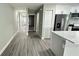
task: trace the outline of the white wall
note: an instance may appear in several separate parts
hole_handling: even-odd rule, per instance
[[[36,31],[38,35],[39,33],[39,12],[35,15],[36,19]]]
[[[43,23],[43,6],[42,6],[39,11],[39,34],[41,38],[42,36],[42,29],[43,25],[42,27]]]
[[[14,13],[14,9],[8,4],[0,4],[0,52],[2,49],[6,44],[7,42],[8,44],[8,42],[12,36],[17,30],[15,23],[15,19],[14,16],[15,18]]]
[[[70,12],[70,8],[71,6],[67,4],[57,4],[56,7],[56,12],[54,13],[59,14],[69,14]]]
[[[41,6],[37,13],[37,18],[36,22],[37,20],[36,25],[36,31],[39,36],[40,36],[41,39],[42,37],[42,33],[43,21],[43,6]]]
[[[75,11],[79,12],[79,4],[72,4],[70,8],[71,13],[72,12],[76,12]]]
[[[75,12],[76,9],[79,13],[79,4],[74,3],[76,4],[71,3],[73,4],[56,4],[56,10],[55,14],[70,14],[70,12]]]

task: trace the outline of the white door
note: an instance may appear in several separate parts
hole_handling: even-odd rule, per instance
[[[51,34],[52,24],[53,17],[52,19],[53,15],[53,11],[52,10],[48,10],[44,12],[44,22],[43,20],[44,26],[44,34],[45,38],[50,38]]]
[[[20,12],[20,16],[19,23],[19,28],[21,32],[24,32],[28,35],[29,21],[28,14],[25,12]]]

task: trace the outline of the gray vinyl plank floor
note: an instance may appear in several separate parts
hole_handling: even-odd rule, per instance
[[[25,33],[19,32],[14,38],[9,45],[2,54],[2,56],[54,56],[54,54],[50,48],[48,43],[47,45],[47,42],[50,42],[50,40],[41,40],[39,36],[34,32],[29,32],[29,35],[27,36],[26,37]]]

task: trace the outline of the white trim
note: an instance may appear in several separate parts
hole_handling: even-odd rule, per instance
[[[0,52],[0,56],[2,54],[11,42],[16,35],[19,31],[17,31],[17,33],[16,31],[8,42],[2,49]]]

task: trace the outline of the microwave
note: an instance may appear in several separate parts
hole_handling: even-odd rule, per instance
[[[71,14],[71,18],[79,18],[79,13],[71,13],[70,16]]]

